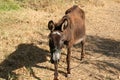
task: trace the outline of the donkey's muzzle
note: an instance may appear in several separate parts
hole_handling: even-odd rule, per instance
[[[57,63],[59,62],[59,58],[57,61],[55,61],[52,59],[50,59],[50,61],[52,64]]]

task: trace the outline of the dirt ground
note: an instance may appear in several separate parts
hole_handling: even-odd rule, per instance
[[[86,44],[86,49],[85,47],[86,52],[85,59],[82,61],[78,60],[80,59],[80,54],[81,48],[78,44],[72,48],[71,63],[71,75],[70,79],[65,77],[66,71],[66,49],[63,49],[62,52],[61,59],[59,65],[59,80],[120,80],[120,0],[89,0],[89,3],[82,2],[76,1],[69,4],[67,2],[64,7],[60,7],[63,9],[56,9],[58,7],[54,7],[55,9],[50,9],[54,11],[55,12],[42,11],[40,10],[36,11],[32,9],[23,9],[19,11],[0,12],[0,80],[53,80],[54,70],[54,65],[49,62],[50,58],[47,35],[49,34],[49,30],[47,29],[47,25],[48,21],[52,19],[53,20],[57,22],[64,14],[65,10],[69,8],[74,4],[77,4],[85,11],[86,15],[86,31],[87,35]]]

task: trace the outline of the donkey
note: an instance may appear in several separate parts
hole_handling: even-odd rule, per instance
[[[70,71],[70,61],[71,51],[71,47],[76,44],[81,43],[82,47],[80,48],[82,48],[81,52],[81,56],[80,60],[82,60],[84,58],[84,54],[85,50],[84,51],[85,45],[85,39],[86,35],[85,30],[85,14],[83,10],[76,5],[73,6],[67,10],[66,11],[64,16],[56,23],[53,22],[53,20],[50,20],[48,23],[48,29],[50,30],[49,37],[49,44],[51,56],[51,60],[50,58],[51,63],[53,63],[55,68],[54,75],[54,80],[58,80],[58,64],[60,59],[61,51],[62,47],[63,49],[63,45],[66,45],[67,49],[67,55],[66,59],[67,63],[67,77],[69,76],[71,72]]]

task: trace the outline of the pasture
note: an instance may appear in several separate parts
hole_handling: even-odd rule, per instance
[[[48,44],[48,37],[49,31],[47,25],[49,20],[53,20],[57,22],[60,18],[61,19],[67,9],[76,4],[84,10],[86,15],[86,30],[87,38],[85,50],[85,59],[82,61],[79,60],[80,56],[81,49],[80,48],[81,46],[76,45],[72,48],[71,63],[71,73],[72,73],[70,78],[66,78],[65,76],[66,72],[66,49],[63,49],[62,52],[61,59],[59,65],[58,72],[59,70],[59,80],[120,80],[120,0],[42,0],[1,0],[0,3],[0,80],[53,80],[54,74],[54,68],[53,64],[50,63],[50,56]]]

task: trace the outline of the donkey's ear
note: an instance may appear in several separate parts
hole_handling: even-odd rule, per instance
[[[54,22],[51,20],[48,22],[48,29],[52,31],[54,30],[55,26]]]
[[[61,29],[61,31],[63,31],[67,28],[68,24],[68,20],[66,18],[62,24]]]

